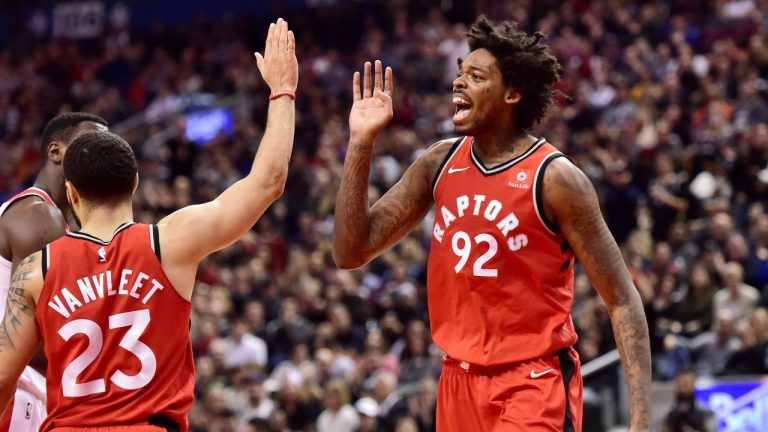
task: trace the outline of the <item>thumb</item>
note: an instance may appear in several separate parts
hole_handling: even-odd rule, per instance
[[[263,76],[264,70],[264,59],[260,53],[256,52],[254,54],[256,59],[257,65],[257,66],[262,74]]]

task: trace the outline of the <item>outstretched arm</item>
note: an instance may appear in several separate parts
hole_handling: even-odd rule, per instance
[[[24,368],[32,357],[39,343],[39,335],[35,317],[35,299],[42,287],[43,279],[40,258],[42,253],[38,252],[23,260],[13,275],[5,308],[5,313],[0,328],[0,385],[0,417],[6,408],[16,389],[16,383]]]
[[[282,194],[287,176],[295,129],[295,107],[293,99],[283,95],[270,102],[266,129],[250,172],[247,176],[230,187],[214,200],[204,204],[186,207],[166,217],[159,223],[161,251],[163,258],[163,267],[182,296],[190,299],[196,266],[206,256],[235,242],[254,225],[267,208]],[[277,23],[270,25],[263,57],[256,52],[257,63],[263,77],[274,94],[280,92],[295,92],[298,82],[298,65],[295,53],[295,40],[285,21],[279,19]]]
[[[648,328],[640,296],[633,284],[619,249],[603,219],[594,188],[584,173],[564,158],[553,160],[545,172],[543,197],[547,216],[555,222],[572,248],[599,294],[607,305],[617,344],[624,368],[629,396],[631,423],[631,431],[650,431],[650,404],[651,360]]]
[[[440,154],[444,155],[447,149],[445,145],[435,145],[426,152],[406,171],[401,180],[370,208],[368,200],[368,183],[374,139],[392,118],[392,71],[388,67],[383,77],[381,61],[375,61],[375,78],[371,78],[371,64],[367,62],[364,67],[363,89],[361,93],[359,72],[355,72],[353,79],[354,102],[350,115],[350,138],[341,183],[336,202],[333,241],[333,257],[339,267],[347,269],[358,268],[377,256],[413,229],[426,214],[432,204],[431,182]]]

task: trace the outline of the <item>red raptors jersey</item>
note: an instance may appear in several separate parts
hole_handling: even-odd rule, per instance
[[[546,356],[575,343],[577,338],[570,314],[573,300],[573,254],[564,239],[544,217],[541,200],[541,192],[544,169],[550,161],[563,155],[541,138],[519,157],[491,169],[484,167],[473,151],[473,137],[464,137],[455,143],[437,174],[433,188],[436,210],[428,269],[428,293],[431,327],[435,343],[454,359],[486,366],[517,362]]]
[[[150,417],[162,415],[177,423],[182,431],[188,430],[187,414],[193,404],[194,368],[188,324],[192,305],[179,295],[166,276],[161,266],[157,226],[127,223],[117,229],[111,242],[106,242],[84,233],[72,232],[43,249],[44,284],[37,306],[36,315],[47,359],[48,417],[40,430],[47,431],[55,427],[90,427],[147,424]]]

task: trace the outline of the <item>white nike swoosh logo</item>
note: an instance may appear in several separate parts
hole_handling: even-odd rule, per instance
[[[530,377],[536,379],[534,378],[538,378],[550,372],[554,371],[554,369],[548,369],[537,373],[532,369],[530,373]]]
[[[448,171],[449,174],[453,174],[452,173],[464,171],[469,169],[469,167],[459,168],[455,168],[451,167]]]

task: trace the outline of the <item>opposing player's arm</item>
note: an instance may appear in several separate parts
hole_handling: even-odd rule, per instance
[[[206,256],[235,242],[254,225],[267,208],[282,194],[287,176],[295,129],[295,105],[292,97],[282,96],[270,102],[266,129],[249,174],[226,190],[212,202],[183,208],[160,221],[160,241],[164,267],[174,283],[184,296],[190,296],[194,271],[189,272]],[[273,93],[284,92],[295,92],[298,81],[298,64],[295,53],[295,38],[284,20],[280,19],[269,27],[264,56],[256,52],[257,66]],[[186,275],[186,279],[179,281],[177,274]]]
[[[15,391],[17,381],[24,368],[32,357],[39,343],[39,335],[35,317],[35,301],[40,292],[43,282],[41,264],[41,253],[37,252],[22,261],[14,273],[11,282],[3,321],[0,325],[0,378],[0,415],[5,410]]]
[[[599,294],[607,305],[619,351],[624,367],[630,401],[631,431],[649,430],[650,411],[651,358],[647,323],[638,291],[634,286],[619,249],[604,221],[593,185],[582,171],[564,158],[558,158],[551,162],[544,175],[543,197],[546,216],[557,225],[573,250]]]
[[[16,269],[23,259],[40,250],[47,244],[65,235],[66,231],[66,225],[59,210],[44,202],[32,198],[28,198],[10,207],[3,216],[2,230],[11,248],[12,256],[12,269]]]
[[[372,148],[369,144],[350,142],[344,168],[344,172],[336,203],[333,239],[333,257],[339,267],[347,269],[357,268],[365,264],[393,245],[415,227],[424,217],[431,207],[433,200],[431,186],[432,180],[439,165],[449,151],[452,141],[442,141],[435,144],[417,159],[398,182],[388,191],[370,209],[368,199],[368,183]]]

